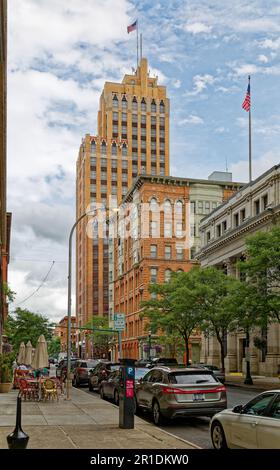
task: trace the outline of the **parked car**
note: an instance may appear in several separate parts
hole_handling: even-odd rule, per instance
[[[107,379],[110,373],[114,370],[118,370],[120,365],[121,364],[102,360],[98,363],[94,369],[89,370],[88,382],[89,390],[89,391],[93,391],[95,390],[100,391],[100,387],[102,380],[103,380]]]
[[[209,365],[204,363],[200,363],[198,364],[192,364],[191,368],[192,367],[202,367],[212,371],[213,373],[220,382],[223,383],[225,382],[225,373],[218,367],[213,365]]]
[[[235,448],[256,449],[280,449],[280,389],[278,390],[273,390],[261,393],[244,405],[238,405],[231,409],[227,409],[215,415],[212,419],[210,425],[210,429],[212,442],[215,449]]]
[[[83,384],[88,384],[89,371],[96,367],[96,366],[100,361],[99,359],[93,360],[95,359],[91,359],[87,360],[77,360],[75,366],[74,368],[73,366],[73,378],[72,382],[73,386],[78,387]]]
[[[102,380],[100,388],[100,397],[103,399],[107,398],[112,399],[117,406],[119,403],[119,398],[120,378],[121,378],[119,369],[113,371],[109,374],[108,379]],[[143,378],[148,372],[147,368],[139,367],[135,367],[135,386],[139,383],[141,378]]]
[[[56,369],[56,376],[59,378],[63,378],[63,380],[66,378],[67,374],[67,358],[66,358],[62,360],[61,360],[58,365]],[[79,359],[73,358],[70,359],[71,368],[71,372],[72,372],[78,360]]]
[[[166,418],[171,419],[179,417],[194,416],[206,416],[210,417],[227,407],[227,399],[225,386],[220,383],[210,370],[199,368],[175,368],[163,366],[157,366],[147,373],[136,387],[136,406],[140,409],[145,409],[152,412],[153,421],[157,425],[161,424]]]
[[[147,365],[147,367],[151,368],[158,365],[173,366],[178,366],[178,362],[177,362],[176,358],[167,358],[162,357],[158,358],[153,358]]]

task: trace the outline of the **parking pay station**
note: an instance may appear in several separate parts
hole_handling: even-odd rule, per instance
[[[120,359],[120,375],[119,406],[119,427],[125,429],[134,429],[134,414],[135,406],[134,402],[135,398],[134,397],[135,390],[134,386],[135,380],[135,364],[134,366],[136,360],[132,359]]]

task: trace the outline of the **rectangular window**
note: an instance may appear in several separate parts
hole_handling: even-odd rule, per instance
[[[160,175],[163,176],[165,175],[165,169],[166,168],[162,167],[160,169]]]
[[[150,282],[152,283],[156,283],[157,281],[157,268],[150,268]]]
[[[151,137],[156,137],[156,129],[151,129]]]
[[[191,236],[194,237],[196,236],[196,226],[195,224],[191,224],[190,228],[191,230]]]
[[[156,257],[157,259],[157,245],[150,245],[150,254],[151,258],[155,259]]]
[[[127,113],[122,112],[122,121],[127,121]]]
[[[118,120],[118,112],[113,112],[113,120],[116,120],[114,121]]]
[[[117,168],[117,160],[116,159],[112,159],[111,162],[111,167],[113,168]]]
[[[122,160],[122,167],[123,169],[127,169],[128,167],[128,161],[126,160]]]
[[[259,199],[255,201],[254,204],[254,211],[255,215],[258,215],[260,212],[260,201]]]
[[[138,122],[138,118],[137,114],[132,114],[132,121],[133,123],[137,123]]]
[[[205,212],[208,213],[210,212],[210,202],[209,201],[205,201]]]
[[[262,210],[265,210],[267,208],[268,204],[268,194],[264,194],[266,195],[262,196]]]
[[[226,220],[222,222],[222,232],[225,233],[227,229],[227,221]]]
[[[240,213],[240,221],[243,222],[246,218],[246,210],[245,208],[241,210]]]
[[[141,122],[142,124],[146,124],[146,115],[143,115],[142,113],[141,118]]]
[[[212,209],[216,209],[217,207],[217,202],[212,202]]]
[[[191,201],[190,203],[191,209],[191,213],[194,214],[196,213],[196,203],[195,201]]]
[[[156,116],[151,116],[151,123],[152,125],[156,125]]]
[[[211,233],[212,232],[208,231],[206,233],[206,238],[207,244],[211,239]]]
[[[170,222],[165,222],[164,225],[164,237],[166,237],[171,238],[172,236],[172,223]]]
[[[160,126],[164,126],[165,124],[165,118],[164,117],[160,117]]]
[[[233,216],[234,227],[238,227],[239,225],[239,214],[237,213],[236,212]]]
[[[158,226],[157,221],[151,221],[150,224],[150,236],[154,237],[158,237],[159,236],[158,231]]]
[[[182,224],[181,222],[177,222],[176,225],[176,237],[182,237],[182,232],[183,232],[182,228]]]
[[[165,259],[171,259],[171,246],[169,245],[165,245]]]
[[[145,102],[141,102],[141,111],[146,111],[146,103]]]
[[[216,229],[216,233],[217,237],[220,237],[221,235],[221,224],[217,225]]]
[[[183,260],[183,256],[184,254],[183,250],[183,246],[178,245],[177,247],[176,245],[176,259],[179,260]]]
[[[198,213],[203,213],[203,201],[198,201]]]

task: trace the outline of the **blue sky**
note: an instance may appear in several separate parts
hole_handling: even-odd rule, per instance
[[[16,304],[35,291],[49,268],[52,260],[57,261],[47,281],[37,294],[21,305],[57,319],[66,314],[67,236],[75,216],[75,164],[81,139],[85,133],[96,134],[96,118],[100,93],[106,80],[120,81],[125,73],[130,72],[136,61],[136,33],[127,34],[126,27],[138,17],[140,30],[143,34],[143,54],[148,58],[151,74],[159,75],[159,83],[166,85],[171,102],[170,139],[171,175],[205,178],[214,170],[224,170],[227,162],[235,181],[248,181],[248,115],[241,107],[247,89],[247,75],[251,74],[253,173],[254,178],[279,161],[280,111],[280,90],[279,86],[280,66],[280,2],[271,0],[234,0],[230,3],[219,0],[176,0],[172,1],[100,0],[9,0],[8,145],[8,205],[13,214],[12,253],[10,280],[11,286],[17,293]]]

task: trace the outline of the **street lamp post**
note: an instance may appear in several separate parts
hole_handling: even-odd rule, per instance
[[[244,384],[251,385],[253,384],[253,381],[251,376],[250,365],[250,360],[249,343],[250,345],[249,338],[249,332],[247,329],[246,334],[246,376],[244,382]]]
[[[151,361],[151,334],[152,334],[151,330],[149,330],[148,339],[148,360]]]
[[[70,232],[69,239],[69,245],[68,268],[68,310],[67,308],[68,316],[68,320],[67,343],[67,367],[66,390],[66,399],[70,401],[70,389],[71,381],[70,377],[71,371],[71,294],[72,272],[72,237],[75,229],[78,224],[82,219],[91,213],[84,213],[77,219],[72,228]]]

